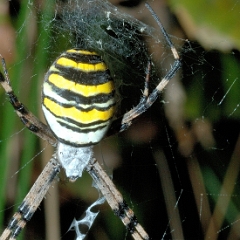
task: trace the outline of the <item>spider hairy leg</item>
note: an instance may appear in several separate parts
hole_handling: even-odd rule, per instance
[[[6,64],[4,59],[1,54],[0,56],[2,63],[4,74],[4,76],[0,71],[0,83],[5,91],[11,104],[24,125],[32,132],[44,140],[47,140],[50,144],[54,145],[56,141],[54,137],[52,136],[51,131],[48,127],[48,126],[42,123],[30,112],[28,110],[18,99],[13,90],[10,83],[10,80],[6,66]]]
[[[147,98],[149,95],[149,82],[150,78],[151,66],[151,60],[149,60],[148,63],[146,70],[146,74],[145,81],[144,89],[142,98]]]
[[[125,131],[131,125],[133,120],[150,108],[155,101],[157,100],[158,96],[164,89],[169,82],[171,80],[181,67],[181,61],[179,55],[170,38],[168,34],[164,28],[160,20],[156,14],[148,3],[145,3],[145,7],[146,6],[157,23],[162,33],[167,44],[170,48],[173,56],[175,60],[172,67],[171,68],[166,75],[162,78],[160,82],[150,95],[148,95],[148,85],[149,77],[149,73],[147,70],[147,74],[145,80],[145,87],[142,98],[140,100],[139,104],[132,109],[123,116],[121,123],[120,132]]]
[[[25,226],[28,221],[30,220],[42,201],[46,194],[49,188],[52,184],[60,171],[60,165],[57,159],[54,154],[51,159],[46,166],[32,187],[20,206],[18,208],[18,212],[15,213],[7,227],[1,235],[0,240],[7,240],[5,239],[15,240]],[[37,195],[34,193],[38,193]]]
[[[134,116],[134,114],[137,114],[134,111],[136,107],[123,115],[125,116],[116,119],[112,122],[109,130],[106,135],[106,137],[113,135],[117,133],[122,132],[126,130],[131,126],[132,122],[132,120],[138,116]],[[141,108],[144,107],[144,104],[148,98],[149,94],[149,86],[151,67],[151,60],[149,60],[148,63],[147,67],[145,71],[146,73],[144,87],[143,94],[138,105],[137,106]],[[139,114],[139,115],[144,112],[145,110]]]
[[[117,216],[118,216],[131,234],[134,239],[138,240],[143,239],[147,240],[149,237],[148,235],[141,225],[139,224],[137,219],[132,209],[128,206],[120,192],[118,191],[116,187],[97,161],[96,159],[92,159],[86,170],[91,176],[106,199],[111,208],[115,214]]]
[[[146,8],[147,7],[151,14],[154,19],[158,25],[164,37],[164,38],[168,45],[171,49],[173,55],[175,59],[180,59],[179,55],[170,38],[168,34],[162,24],[160,20],[154,11],[148,3],[145,3]]]

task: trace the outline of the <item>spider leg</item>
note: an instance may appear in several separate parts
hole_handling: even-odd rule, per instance
[[[149,60],[148,63],[146,70],[145,83],[143,94],[142,98],[147,98],[149,95],[149,82],[150,78],[151,66],[151,60]]]
[[[116,119],[112,122],[110,128],[107,133],[106,136],[107,137],[118,133],[126,130],[131,126],[132,120],[136,117],[132,117],[133,111],[137,106],[142,106],[142,104],[144,104],[149,96],[149,86],[151,67],[151,60],[149,59],[146,70],[145,69],[146,74],[145,79],[143,94],[138,105],[128,112],[124,114],[124,116]],[[130,118],[131,115],[131,120]]]
[[[14,215],[10,221],[7,227],[1,235],[0,240],[7,240],[10,235],[10,240],[15,240],[25,226],[28,221],[30,220],[42,201],[46,194],[49,188],[50,187],[60,171],[60,164],[54,154],[36,181],[25,198],[22,203],[18,208],[18,211]]]
[[[132,209],[129,208],[129,207],[123,198],[123,197],[107,174],[105,172],[97,161],[96,159],[92,159],[91,163],[90,163],[86,169],[86,170],[91,176],[104,196],[110,206],[115,214],[116,215],[118,216],[131,234],[133,238],[137,240],[144,239],[149,239],[148,235],[140,224],[139,224],[137,219]]]
[[[10,83],[10,80],[6,66],[6,64],[4,58],[0,55],[4,72],[5,78],[1,72],[0,73],[0,83],[4,89],[8,97],[10,102],[24,125],[32,132],[36,135],[43,139],[48,141],[49,143],[53,145],[56,141],[52,134],[51,135],[51,131],[48,126],[39,121],[35,115],[30,112],[18,99],[13,90]]]
[[[124,115],[121,121],[120,133],[121,132],[127,130],[131,125],[133,120],[143,113],[148,110],[157,99],[159,95],[164,89],[168,83],[176,73],[181,66],[181,64],[180,60],[176,60],[173,65],[169,72],[167,74],[149,96],[150,97],[143,96],[140,101],[139,104],[132,109],[126,113]]]
[[[138,104],[138,105],[126,113],[124,115],[121,120],[121,124],[119,119],[116,120],[116,123],[113,122],[113,126],[118,124],[118,128],[120,132],[124,131],[130,127],[132,123],[133,120],[143,113],[149,108],[151,107],[153,103],[157,100],[158,96],[164,89],[169,82],[174,76],[181,67],[181,61],[179,55],[170,38],[168,34],[164,28],[160,20],[148,3],[145,3],[145,7],[146,6],[157,23],[163,35],[165,40],[170,48],[172,53],[175,60],[172,67],[149,96],[148,97],[148,92],[149,72],[150,70],[149,63],[147,68],[149,71],[146,71],[145,84],[145,88],[143,92],[143,95]]]

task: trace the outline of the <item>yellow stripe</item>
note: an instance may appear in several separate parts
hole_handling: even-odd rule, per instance
[[[85,124],[100,120],[104,121],[108,120],[113,116],[114,112],[114,107],[109,108],[109,110],[103,111],[99,111],[95,109],[92,110],[87,112],[83,112],[79,110],[78,110],[74,107],[69,108],[65,108],[61,106],[47,98],[44,98],[44,104],[51,112],[57,116],[62,117],[67,117],[72,119],[80,123]]]
[[[87,50],[69,49],[71,50],[67,50],[66,52],[71,53],[81,54],[86,55],[99,55],[97,53],[88,51]]]
[[[74,92],[82,95],[86,97],[91,96],[93,96],[99,94],[107,94],[111,93],[114,89],[113,81],[109,81],[103,84],[95,85],[84,85],[78,84],[72,81],[66,79],[58,74],[52,73],[49,77],[49,82],[53,83],[58,88],[70,90]]]
[[[108,69],[105,63],[103,62],[98,63],[94,64],[86,63],[78,63],[72,60],[68,59],[64,57],[60,57],[56,62],[57,64],[62,66],[64,67],[68,67],[72,68],[77,69],[84,72],[89,72],[106,71]]]

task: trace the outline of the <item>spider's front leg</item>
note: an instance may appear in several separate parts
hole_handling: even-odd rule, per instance
[[[1,54],[0,53],[0,58],[1,58],[4,75],[0,72],[0,83],[5,91],[6,94],[11,104],[24,125],[32,132],[44,140],[48,141],[52,146],[56,143],[56,139],[53,136],[50,129],[49,130],[48,126],[38,120],[36,116],[29,111],[28,110],[18,99],[18,98],[15,94],[11,86],[10,80],[7,69],[5,61]]]
[[[0,237],[0,240],[5,240],[9,239],[11,240],[15,240],[25,226],[28,221],[30,220],[42,201],[47,192],[49,188],[52,184],[60,171],[60,165],[55,155],[53,156],[46,166],[32,187],[20,206],[18,207],[18,211],[14,214],[7,227],[4,231]]]
[[[151,68],[151,60],[149,60],[148,63],[146,70],[146,73],[144,87],[143,94],[137,106],[136,106],[132,109],[126,113],[124,115],[121,121],[121,124],[119,132],[121,132],[127,130],[131,125],[133,120],[146,111],[150,106],[148,108],[148,103],[147,105],[149,94],[149,84]],[[155,97],[157,98],[157,96]],[[156,99],[155,100],[152,101],[155,101]]]
[[[169,82],[174,76],[181,67],[181,61],[179,55],[170,38],[168,34],[164,28],[160,20],[156,14],[148,3],[145,3],[145,7],[146,6],[157,23],[167,44],[170,48],[173,56],[175,60],[173,65],[157,86],[149,96],[149,86],[148,88],[149,83],[150,69],[151,62],[149,61],[146,73],[145,83],[145,87],[142,98],[140,100],[139,104],[124,115],[121,122],[121,126],[119,127],[120,131],[124,131],[131,125],[133,120],[143,113],[149,108],[151,107],[153,103],[157,100],[158,96],[164,89]]]
[[[118,216],[131,234],[134,239],[137,240],[148,240],[149,238],[148,234],[147,233],[138,221],[132,209],[128,206],[126,202],[123,198],[122,194],[118,191],[116,187],[112,181],[102,168],[96,159],[92,159],[86,169],[86,171],[90,174],[92,178],[112,209],[116,216]]]
[[[143,95],[139,102],[137,106],[136,106],[128,112],[124,114],[124,115],[121,122],[120,132],[127,130],[131,125],[133,120],[143,113],[148,110],[157,99],[159,95],[164,89],[168,83],[170,79],[174,78],[173,77],[181,66],[181,64],[180,60],[176,60],[173,66],[163,79],[162,79],[158,85],[149,96],[144,94],[147,93],[148,95],[148,84],[147,79],[149,79],[148,72],[147,74],[145,83],[145,87]]]

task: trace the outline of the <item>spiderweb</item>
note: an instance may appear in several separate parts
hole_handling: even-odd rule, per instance
[[[240,114],[239,81],[239,52],[235,50],[225,53],[214,50],[206,51],[197,43],[188,40],[171,26],[175,24],[175,18],[165,17],[164,5],[154,9],[160,17],[181,55],[183,64],[182,71],[167,87],[161,100],[157,103],[125,133],[105,140],[96,147],[96,155],[126,199],[141,223],[152,239],[239,239],[239,202],[240,197],[239,186],[239,118]],[[13,86],[22,102],[39,117],[40,113],[40,87],[44,73],[57,56],[64,50],[75,47],[91,49],[101,55],[111,71],[118,91],[118,117],[130,109],[139,101],[144,85],[145,69],[150,56],[153,60],[151,83],[151,90],[170,68],[173,58],[158,29],[151,28],[147,23],[154,26],[145,16],[151,17],[144,7],[139,7],[141,1],[120,1],[117,8],[105,1],[95,0],[45,1],[36,3],[26,0],[19,6],[12,0],[11,14],[13,26],[16,31],[16,49],[3,53],[6,48],[0,48],[0,52],[10,64],[15,53],[14,61],[8,67]],[[0,108],[0,169],[5,169],[0,175],[0,199],[8,198],[8,202],[0,202],[0,212],[5,224],[28,191],[32,174],[38,176],[42,168],[39,163],[40,158],[48,160],[47,152],[51,148],[44,142],[41,146],[38,141],[22,127],[8,103],[2,90],[0,90],[1,103]],[[84,212],[98,197],[98,192],[91,187],[91,179],[86,174],[74,184],[67,183],[63,173],[59,185],[61,190],[60,197],[50,207],[40,206],[51,214],[52,206],[59,203],[61,207],[61,216],[52,218],[61,220],[61,239],[75,239],[75,231],[68,231],[74,218],[79,219]],[[88,234],[88,239],[132,239],[124,227],[107,205],[96,206],[98,214]],[[37,211],[27,227],[26,239],[37,238],[45,239],[44,228],[43,211]],[[131,17],[127,14],[132,8],[138,13]],[[234,0],[234,6],[228,14],[232,13],[240,2]],[[8,184],[8,191],[1,189]],[[7,34],[1,34],[2,39],[6,38]],[[47,200],[54,194],[48,193]],[[212,47],[217,46],[217,42],[213,42]],[[17,188],[15,182],[22,183]],[[50,219],[50,229],[54,229]],[[158,13],[162,8],[164,13]],[[144,24],[135,18],[140,18]],[[36,170],[32,170],[33,163]]]

